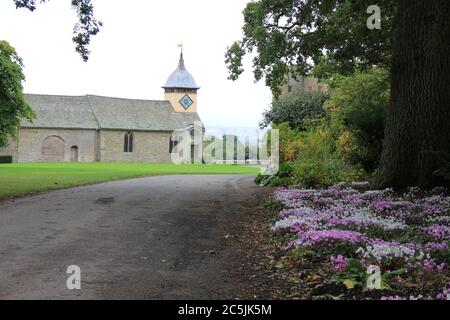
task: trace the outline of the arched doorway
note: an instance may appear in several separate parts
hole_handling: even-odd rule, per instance
[[[73,162],[78,162],[79,160],[78,150],[78,146],[72,146],[71,148],[70,157],[70,161]]]
[[[61,137],[57,136],[48,136],[43,140],[42,145],[42,154],[43,160],[48,161],[53,161],[57,162],[60,161],[64,161],[65,153],[65,142]]]

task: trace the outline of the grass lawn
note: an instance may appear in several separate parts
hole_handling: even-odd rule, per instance
[[[23,195],[27,193],[58,189],[115,180],[155,175],[182,174],[254,174],[258,173],[259,169],[242,166],[232,165],[187,165],[159,164],[101,163],[28,163],[26,164],[0,164],[0,198]]]

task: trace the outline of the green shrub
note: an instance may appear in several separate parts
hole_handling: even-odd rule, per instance
[[[272,124],[276,125],[287,122],[291,128],[302,131],[307,129],[306,124],[307,120],[320,118],[325,115],[325,111],[323,107],[324,103],[328,98],[327,94],[321,93],[312,93],[296,92],[282,95],[279,99],[274,100],[270,109],[265,111],[263,115],[263,120],[261,124],[262,127],[266,127]]]
[[[282,177],[284,178],[278,177],[273,177],[270,181],[268,185],[268,186],[273,187],[286,187],[284,188],[291,186],[294,182],[295,181],[293,177]]]
[[[273,187],[287,187],[291,185],[294,181],[292,176],[293,170],[291,164],[287,163],[282,163],[279,168],[278,172],[272,176],[264,175],[259,174],[255,179],[255,183],[259,185]]]
[[[293,172],[293,168],[291,164],[289,163],[284,163],[280,164],[278,172],[276,174],[277,177],[282,178],[286,178],[291,177]]]
[[[0,164],[12,163],[13,161],[13,160],[12,156],[0,156]]]
[[[317,188],[329,186],[343,181],[350,182],[363,179],[364,175],[362,170],[350,165],[338,157],[334,150],[334,143],[330,129],[327,125],[320,124],[311,128],[306,132],[302,136],[303,148],[297,159],[293,164],[293,174],[295,183],[298,183],[307,188]]]
[[[279,130],[279,153],[281,162],[287,162],[295,160],[298,156],[302,149],[303,143],[301,137],[302,133],[299,131],[291,128],[288,122],[286,122],[273,126],[273,129]]]
[[[377,169],[382,147],[386,114],[389,103],[390,91],[389,74],[385,70],[378,68],[363,72],[359,71],[350,76],[336,76],[333,81],[332,92],[329,100],[324,103],[326,96],[322,94],[309,95],[304,93],[290,94],[281,97],[273,103],[272,108],[264,114],[263,125],[274,124],[274,129],[278,129],[280,133],[280,159],[282,163],[288,163],[292,164],[291,170],[281,170],[278,174],[271,177],[257,177],[257,183],[270,186],[285,186],[297,183],[309,188],[317,188],[329,186],[341,182],[349,182],[369,179]]]
[[[364,171],[353,168],[338,158],[320,159],[313,159],[315,158],[307,159],[303,158],[295,162],[294,171],[294,181],[306,188],[318,188],[331,186],[340,182],[350,182],[362,180],[364,179]]]
[[[270,176],[259,174],[258,174],[254,181],[256,184],[260,185],[264,185],[265,180],[269,178]]]
[[[285,209],[285,206],[280,202],[272,197],[267,197],[269,198],[264,198],[261,203],[261,206],[266,209],[275,213],[277,213],[282,210]]]
[[[357,72],[351,76],[343,77],[339,77],[335,84],[337,86],[333,91],[330,98],[325,107],[329,113],[331,121],[330,125],[336,144],[336,150],[342,159],[350,163],[364,168],[367,172],[372,173],[377,168],[381,154],[384,135],[385,122],[390,95],[390,87],[389,74],[384,70],[379,68],[375,68],[364,72]]]

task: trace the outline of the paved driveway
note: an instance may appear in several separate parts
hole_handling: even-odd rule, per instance
[[[113,299],[117,298],[134,299],[205,299],[231,295],[234,290],[238,290],[239,284],[224,268],[226,257],[233,249],[229,240],[231,229],[236,228],[243,204],[257,192],[252,175],[184,175],[180,176],[160,176],[113,182],[46,193],[0,203],[0,299]],[[81,267],[81,290],[70,290],[66,289],[67,269],[71,264]]]

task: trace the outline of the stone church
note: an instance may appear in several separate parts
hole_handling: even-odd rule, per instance
[[[172,131],[181,129],[190,131],[195,129],[194,125],[201,123],[197,110],[197,91],[200,89],[192,76],[187,70],[184,63],[182,51],[177,69],[172,73],[163,87],[165,94],[163,101],[125,99],[90,95],[82,96],[64,96],[25,94],[26,100],[36,114],[36,119],[31,122],[23,121],[16,140],[11,140],[6,148],[0,148],[0,162],[165,162],[170,162],[175,143],[172,138]],[[193,144],[191,153],[198,149]]]

